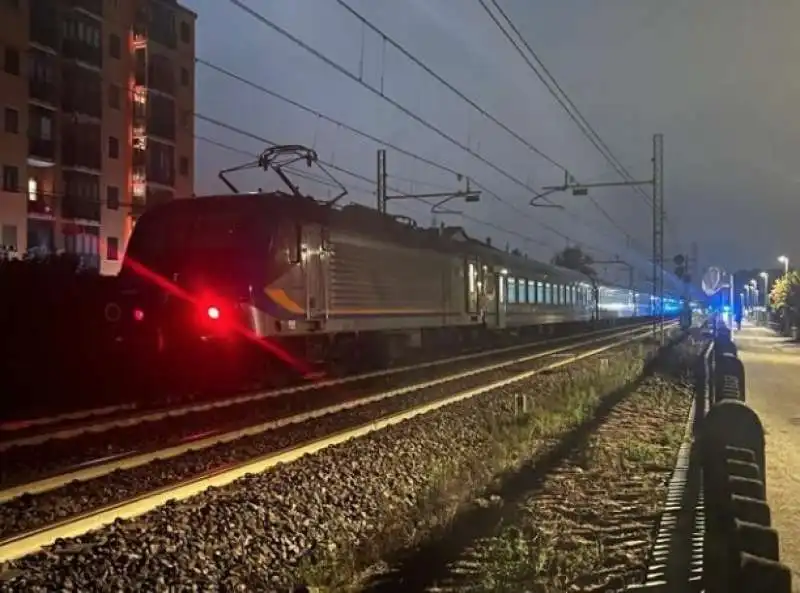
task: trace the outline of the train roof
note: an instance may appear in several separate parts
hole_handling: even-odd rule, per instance
[[[591,279],[584,273],[546,263],[505,251],[471,237],[460,227],[419,227],[410,218],[381,214],[375,209],[358,204],[349,204],[339,208],[332,208],[310,197],[304,198],[278,191],[215,195],[172,200],[154,207],[146,212],[144,216],[157,216],[161,213],[171,212],[179,215],[209,209],[213,210],[235,202],[231,207],[241,207],[245,210],[261,208],[278,209],[284,214],[331,225],[354,232],[386,240],[387,238],[412,247],[424,248],[451,253],[469,253],[498,266],[508,268],[511,273],[526,273],[555,278],[568,282],[587,282]],[[610,283],[601,282],[602,286],[613,287]]]

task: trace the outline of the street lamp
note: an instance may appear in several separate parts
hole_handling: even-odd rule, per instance
[[[784,264],[785,272],[788,276],[789,266],[789,259],[787,256],[783,255],[777,258],[779,262]]]
[[[767,271],[763,271],[759,274],[764,280],[764,302],[765,310],[769,309],[769,275]]]

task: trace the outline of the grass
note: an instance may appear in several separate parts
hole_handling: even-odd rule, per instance
[[[486,446],[477,454],[466,449],[461,459],[432,459],[425,471],[428,477],[427,488],[420,492],[414,512],[407,516],[387,516],[381,531],[368,541],[352,547],[342,546],[309,559],[298,567],[298,575],[303,582],[326,591],[357,591],[373,572],[380,572],[386,568],[382,559],[402,550],[407,550],[446,531],[464,505],[493,505],[491,491],[502,475],[516,470],[542,453],[562,435],[592,416],[604,395],[632,382],[642,373],[643,361],[634,357],[643,350],[631,347],[630,356],[618,356],[601,365],[595,359],[559,370],[548,377],[549,387],[536,394],[519,393],[498,406],[475,406],[484,434],[476,436],[476,441],[486,442]],[[501,558],[492,560],[501,573],[504,566],[524,566],[531,570],[558,571],[564,560],[575,554],[588,554],[586,550],[549,549],[544,544],[545,534],[532,538],[510,531],[501,538]],[[648,453],[631,451],[630,455],[642,455]],[[510,561],[526,557],[526,562]]]
[[[573,456],[558,476],[548,481],[541,496],[533,498],[513,521],[498,526],[492,536],[481,539],[452,568],[444,585],[432,590],[476,592],[534,592],[569,591],[598,588],[604,591],[624,588],[643,556],[644,548],[640,545],[636,558],[631,558],[630,551],[615,546],[607,547],[605,529],[617,522],[624,530],[626,521],[631,531],[630,540],[642,542],[650,530],[645,521],[655,519],[655,509],[663,502],[664,476],[669,473],[684,436],[687,393],[672,384],[672,390],[661,378],[651,378],[646,388],[633,395],[626,403],[634,403],[625,413],[656,410],[640,423],[650,429],[622,438],[613,430],[595,436],[587,449]],[[626,509],[630,516],[611,514],[604,518],[604,511]],[[598,494],[604,487],[608,492],[608,500]],[[614,428],[613,420],[605,428]],[[624,429],[626,422],[615,426]]]

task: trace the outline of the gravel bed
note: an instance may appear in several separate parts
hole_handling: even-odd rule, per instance
[[[158,460],[132,469],[117,471],[95,479],[73,483],[39,494],[22,496],[0,505],[0,539],[4,539],[104,506],[124,501],[147,492],[202,474],[216,468],[238,463],[301,443],[335,433],[350,426],[355,426],[389,414],[404,410],[413,405],[438,399],[467,387],[488,382],[483,373],[483,381],[459,381],[413,392],[311,420],[196,451],[191,451],[174,458]],[[623,346],[609,351],[605,356],[612,357],[638,354],[642,347],[638,344]],[[552,356],[512,367],[515,372],[545,367],[553,362]],[[575,362],[575,369],[594,368],[596,361]],[[492,379],[505,378],[510,375],[507,370]],[[540,381],[539,377],[533,377],[533,382]]]
[[[543,347],[539,345],[510,352],[490,354],[484,357],[342,384],[254,401],[121,428],[96,434],[86,434],[67,440],[56,439],[37,445],[16,447],[0,453],[0,488],[21,484],[53,475],[67,468],[109,456],[140,452],[154,451],[200,435],[218,434],[257,424],[290,416],[435,378],[444,374],[451,374],[490,364],[507,361],[534,353]],[[500,369],[449,383],[455,388],[463,388],[488,382],[493,376],[500,377],[507,375],[508,370]],[[431,389],[441,390],[445,386],[437,386]]]
[[[445,568],[445,576],[423,589],[440,593],[455,591],[473,593],[580,591],[604,592],[621,591],[644,581],[661,510],[665,502],[666,490],[684,434],[694,392],[692,382],[670,375],[658,374],[646,379],[633,393],[614,408],[608,418],[584,446],[575,451],[549,475],[543,485],[518,501],[507,502],[501,494],[488,497],[503,520],[491,533],[477,539]],[[389,591],[384,582],[382,591]],[[403,590],[403,585],[391,590]]]
[[[448,482],[470,482],[471,477],[493,475],[499,456],[510,463],[507,452],[497,450],[511,431],[519,436],[533,434],[532,424],[545,434],[548,428],[538,423],[548,410],[553,418],[570,419],[576,406],[596,402],[600,390],[614,388],[642,369],[639,346],[613,353],[606,368],[594,361],[585,361],[455,404],[354,441],[335,446],[263,474],[248,476],[224,488],[212,489],[181,503],[171,503],[135,520],[121,522],[73,540],[59,542],[45,551],[8,564],[0,575],[0,592],[25,590],[30,592],[95,590],[100,581],[108,591],[283,591],[298,580],[327,569],[321,562],[385,549],[402,530],[423,530],[437,518],[427,513],[424,504]],[[521,420],[516,402],[518,394],[529,394],[536,404]]]

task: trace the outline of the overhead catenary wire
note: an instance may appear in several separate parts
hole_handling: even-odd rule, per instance
[[[460,217],[480,226],[484,226],[514,237],[518,238],[527,244],[534,244],[542,246],[555,247],[544,240],[534,238],[490,222],[482,220],[464,213],[459,213]],[[229,131],[243,135],[257,141],[274,146],[275,142],[248,131],[203,115],[201,119],[213,125],[218,125]],[[376,181],[366,176],[346,168],[334,165],[328,162],[320,160],[322,164],[341,173],[368,183],[375,185]],[[222,148],[252,157],[257,155],[249,151],[237,148],[213,139],[195,134],[196,138],[210,143]],[[323,181],[330,183],[326,179],[317,177],[301,171],[299,176],[326,185]],[[586,250],[609,254],[608,252],[595,246],[585,245]],[[412,198],[430,207],[433,203],[421,198]],[[403,193],[400,189],[393,187],[388,187],[392,192]],[[358,188],[358,191],[367,192],[364,188]],[[408,180],[419,183],[424,183],[416,180]],[[293,169],[293,173],[298,172]]]
[[[419,155],[396,144],[325,114],[302,103],[254,81],[219,65],[199,57],[195,59],[197,63],[214,71],[248,86],[256,90],[339,127],[384,147],[390,148],[398,153],[439,170],[461,177],[462,173],[451,167]],[[574,242],[573,238],[528,213],[510,202],[503,200],[497,193],[490,190],[470,177],[472,183],[492,198],[530,219],[536,224],[569,242]],[[585,222],[571,211],[570,215],[588,227],[596,230],[594,226]]]
[[[535,66],[489,8],[485,0],[478,0],[488,15],[543,84],[581,131],[612,167],[625,181],[634,181],[635,179],[614,154],[602,138],[584,116],[545,65],[496,0],[489,0],[500,14],[528,51],[544,74]],[[589,195],[589,199],[602,214],[608,220],[623,232],[628,235],[593,197]],[[652,206],[652,198],[640,187],[635,185],[633,189],[640,194],[647,203]]]
[[[338,72],[382,99],[418,123],[471,155],[526,191],[535,195],[538,192],[507,171],[477,153],[469,147],[381,91],[368,84],[340,64],[336,62],[271,20],[239,0],[228,0],[234,5],[254,19],[297,45]],[[536,221],[535,217],[494,193],[494,197],[516,211],[521,215]],[[552,227],[548,228],[568,241],[573,240],[559,231],[555,231]]]
[[[525,54],[517,43],[492,12],[487,4],[487,0],[478,0],[485,11],[526,63],[557,101],[581,131],[621,177],[627,181],[634,179],[620,162],[607,145],[577,107],[545,65],[496,0],[489,0],[524,46],[544,73],[544,76]],[[651,202],[651,198],[640,188],[636,187],[646,201]],[[558,92],[553,90],[553,86]]]
[[[540,80],[568,114],[573,121],[618,174],[626,181],[635,181],[634,177],[614,154],[599,134],[581,112],[555,78],[532,47],[500,5],[497,0],[489,0],[544,73],[544,77],[530,61],[516,42],[503,27],[489,8],[485,0],[478,0],[488,15]],[[652,207],[652,198],[638,185],[631,188],[638,193],[648,205]],[[665,222],[674,237],[675,233],[665,216]],[[560,96],[553,89],[550,84],[557,90]],[[545,80],[545,75],[550,81]]]
[[[381,37],[403,55],[448,89],[490,121],[502,129],[534,153],[562,171],[568,170],[564,165],[558,162],[503,123],[494,116],[471,99],[418,58],[412,54],[408,50],[343,0],[335,0],[338,4],[365,26]]]

